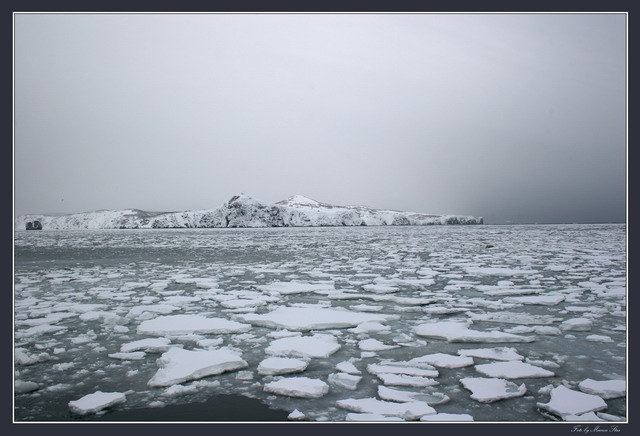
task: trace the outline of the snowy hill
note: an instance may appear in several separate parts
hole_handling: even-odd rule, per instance
[[[467,216],[447,215],[443,216],[388,210],[378,210],[360,206],[336,206],[318,202],[300,195],[273,204],[260,201],[244,194],[233,197],[221,207],[214,209],[179,212],[147,212],[135,209],[115,211],[99,211],[59,216],[31,215],[19,216],[15,221],[15,230],[23,230],[31,222],[40,221],[43,230],[92,229],[180,228],[258,227],[333,226],[428,225],[459,224],[482,224],[482,218]]]

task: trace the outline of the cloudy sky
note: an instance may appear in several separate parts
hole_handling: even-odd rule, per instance
[[[216,208],[239,192],[273,203],[297,193],[332,204],[357,204],[427,213],[483,216],[486,223],[525,222],[622,222],[625,217],[625,16],[620,14],[453,14],[322,14],[78,15],[17,14],[15,20],[15,213],[61,213],[130,208],[164,211]]]

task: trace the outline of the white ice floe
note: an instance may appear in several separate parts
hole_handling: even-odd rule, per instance
[[[498,378],[484,378],[470,377],[460,379],[460,381],[465,388],[472,392],[470,397],[477,401],[485,403],[493,402],[504,399],[522,396],[526,393],[526,387],[523,383],[519,386],[512,382]]]
[[[545,291],[542,289],[536,288],[534,289],[496,289],[488,290],[484,291],[484,294],[490,296],[514,296],[525,295],[538,294]],[[477,290],[483,290],[479,285]]]
[[[382,373],[378,373],[377,376],[385,385],[394,386],[402,386],[419,387],[434,386],[440,384],[435,379],[418,376],[412,376],[401,374]]]
[[[246,332],[252,329],[250,325],[228,320],[221,318],[210,318],[200,315],[170,315],[166,316],[162,316],[149,320],[143,322],[139,325],[137,330],[139,334],[146,334],[158,336],[170,335],[201,334],[215,334],[238,333]]]
[[[383,400],[398,402],[424,402],[430,405],[442,404],[447,402],[451,399],[446,395],[436,392],[418,392],[408,391],[390,388],[386,386],[380,385],[378,387],[378,396]]]
[[[421,324],[414,328],[415,333],[420,336],[444,339],[450,342],[487,342],[491,343],[508,342],[533,342],[535,338],[516,335],[498,331],[482,331],[474,330],[467,328],[472,323],[468,321],[445,321],[441,322],[436,322]]]
[[[364,287],[362,288],[370,292],[383,294],[390,293],[398,292],[400,290],[398,287],[386,285],[384,284],[370,284],[362,286]]]
[[[378,306],[362,304],[358,304],[360,305],[355,305],[349,306],[349,308],[355,311],[366,312],[378,312],[382,310],[383,310],[383,306]]]
[[[142,351],[150,353],[162,353],[168,350],[171,346],[171,342],[168,338],[159,337],[157,338],[149,338],[135,341],[127,343],[121,345],[120,350],[123,353],[128,353],[136,351]]]
[[[520,355],[515,348],[509,347],[499,347],[495,348],[467,349],[459,350],[458,355],[503,361],[524,360],[524,356]]]
[[[547,315],[536,315],[517,312],[498,311],[500,312],[482,313],[467,312],[466,315],[473,321],[482,321],[513,324],[526,325],[548,325],[563,319]]]
[[[319,398],[327,394],[329,390],[329,386],[321,380],[304,377],[293,377],[291,378],[282,378],[264,385],[264,391],[281,395],[286,396],[302,398]]]
[[[534,270],[514,269],[515,268],[494,267],[464,267],[465,270],[468,275],[478,276],[479,275],[496,275],[500,276],[523,275],[532,274],[538,272]]]
[[[337,401],[336,405],[341,408],[355,412],[380,415],[385,416],[393,416],[409,420],[416,420],[425,415],[431,415],[436,413],[435,409],[423,402],[413,402],[399,403],[383,401],[373,398],[363,398],[359,399],[345,399]]]
[[[626,396],[626,380],[608,380],[598,381],[590,379],[587,379],[579,383],[578,388],[584,393],[597,395],[604,399],[609,399],[622,397]]]
[[[535,334],[540,335],[554,336],[558,336],[562,334],[562,332],[559,328],[551,326],[537,326],[534,330]]]
[[[296,409],[290,413],[287,418],[290,420],[302,420],[306,418],[306,415],[297,409]]]
[[[16,379],[14,382],[14,390],[15,394],[21,394],[31,392],[36,390],[39,389],[39,385],[37,383],[30,381],[25,381]]]
[[[280,307],[273,311],[265,314],[250,314],[238,315],[239,318],[254,325],[301,331],[307,331],[317,329],[322,329],[345,328],[354,327],[365,322],[382,322],[400,319],[398,315],[389,315],[355,312],[344,310],[321,308],[297,307]]]
[[[612,338],[610,336],[602,335],[589,335],[585,337],[585,340],[592,342],[610,343],[614,342]]]
[[[589,412],[593,412],[603,410],[607,408],[607,404],[601,397],[572,390],[562,385],[560,385],[550,391],[551,398],[548,403],[537,403],[538,407],[564,419],[570,415],[581,415]]]
[[[51,360],[52,357],[46,352],[38,353],[29,353],[26,349],[18,347],[19,348],[15,348],[14,355],[14,359],[16,364],[21,365],[31,365],[37,363],[46,361]]]
[[[335,336],[322,334],[317,334],[310,336],[304,336],[286,337],[272,341],[264,351],[268,354],[279,356],[287,356],[313,358],[327,357],[338,350],[340,346]]]
[[[190,394],[196,392],[198,389],[198,387],[194,385],[187,386],[179,385],[173,385],[168,388],[161,394],[164,396],[176,396]]]
[[[96,413],[106,408],[116,404],[123,403],[126,401],[126,396],[124,393],[112,392],[105,392],[97,391],[93,393],[86,395],[78,400],[70,401],[68,405],[72,412],[82,415],[93,413]]]
[[[181,309],[177,306],[166,304],[156,304],[154,305],[143,305],[134,307],[130,309],[126,316],[128,318],[137,318],[146,312],[149,313],[156,313],[165,315]]]
[[[473,416],[466,414],[438,413],[434,415],[426,415],[420,418],[420,421],[425,422],[469,422],[474,421]]]
[[[575,318],[564,321],[560,324],[560,328],[564,331],[590,331],[592,326],[592,321],[586,318]]]
[[[301,336],[303,332],[295,331],[291,331],[284,329],[282,330],[276,330],[271,332],[266,335],[268,337],[277,339],[280,338],[295,336]]]
[[[232,299],[220,302],[220,305],[226,308],[234,309],[247,308],[253,308],[265,305],[268,303],[264,300],[254,299]]]
[[[588,422],[596,422],[605,421],[607,420],[603,419],[593,412],[589,412],[584,414],[578,415],[568,415],[564,417],[564,421],[573,422],[587,421]]]
[[[266,285],[261,285],[256,287],[257,289],[276,294],[293,294],[329,290],[335,290],[334,282],[325,282],[327,283],[319,282],[305,282],[291,281],[289,282],[276,282]]]
[[[404,422],[405,420],[399,417],[395,416],[387,416],[379,414],[371,413],[348,413],[346,416],[345,421],[350,422]]]
[[[329,374],[328,378],[328,382],[333,385],[337,386],[351,390],[355,390],[362,378],[363,377],[340,372],[336,373]]]
[[[509,361],[507,362],[497,362],[475,366],[476,371],[489,377],[512,379],[519,378],[527,378],[550,377],[556,376],[553,372],[539,367],[518,361]]]
[[[441,353],[435,353],[414,358],[408,361],[409,364],[418,363],[426,363],[437,367],[450,368],[459,368],[469,366],[474,364],[473,358],[466,356],[458,356]]]
[[[134,352],[123,353],[123,352],[118,353],[114,353],[108,354],[108,357],[115,359],[124,360],[141,360],[145,358],[146,354],[146,353],[141,351],[138,351]]]
[[[68,327],[45,324],[31,327],[23,330],[19,330],[15,332],[15,338],[24,338],[46,334],[50,334],[60,332],[68,329],[66,328]]]
[[[305,360],[291,358],[277,357],[269,357],[260,362],[258,369],[258,373],[261,375],[277,375],[293,373],[304,371],[310,363]]]
[[[367,367],[367,371],[371,374],[376,375],[384,373],[385,374],[401,374],[414,376],[429,377],[438,377],[439,373],[437,370],[403,366],[396,365],[370,364]]]
[[[564,301],[565,297],[561,295],[538,295],[534,296],[507,297],[502,300],[507,303],[512,303],[534,305],[540,305],[553,306],[558,304]]]
[[[596,416],[600,418],[605,421],[625,421],[625,417],[610,414],[603,412],[596,412]]]
[[[373,338],[362,340],[358,342],[358,347],[363,351],[381,351],[393,349],[401,347],[397,345],[387,345],[382,342],[378,340]]]
[[[360,375],[362,372],[356,368],[354,364],[348,361],[344,361],[339,363],[338,363],[335,368],[339,371],[350,374],[355,375]]]
[[[159,369],[156,373],[148,382],[148,386],[167,386],[222,373],[226,371],[231,371],[247,367],[247,362],[243,360],[239,354],[233,351],[226,349],[194,351],[185,350],[181,348],[171,348],[160,357],[157,362]]]
[[[378,322],[365,322],[352,329],[349,329],[350,332],[357,333],[367,333],[372,332],[383,333],[388,332],[391,330],[389,326],[382,324]]]

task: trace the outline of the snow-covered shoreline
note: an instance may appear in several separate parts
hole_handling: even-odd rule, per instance
[[[379,210],[361,206],[336,206],[318,202],[299,195],[293,196],[286,200],[275,203],[267,203],[243,194],[232,198],[220,208],[180,212],[148,212],[135,209],[98,211],[58,216],[31,214],[17,217],[14,222],[15,230],[25,230],[29,223],[39,222],[44,230],[101,229],[185,228],[241,228],[351,226],[449,225],[464,224],[482,224],[484,219],[471,216],[453,215],[436,215],[390,210]]]

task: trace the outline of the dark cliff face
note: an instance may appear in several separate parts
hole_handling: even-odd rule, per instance
[[[233,196],[226,205],[225,223],[227,227],[252,227],[261,222],[264,227],[283,227],[288,225],[285,218],[288,215],[286,209],[280,206],[266,204],[255,201],[244,201],[238,196]]]
[[[37,220],[35,221],[26,223],[26,230],[42,230],[42,225],[39,220],[38,222]]]

